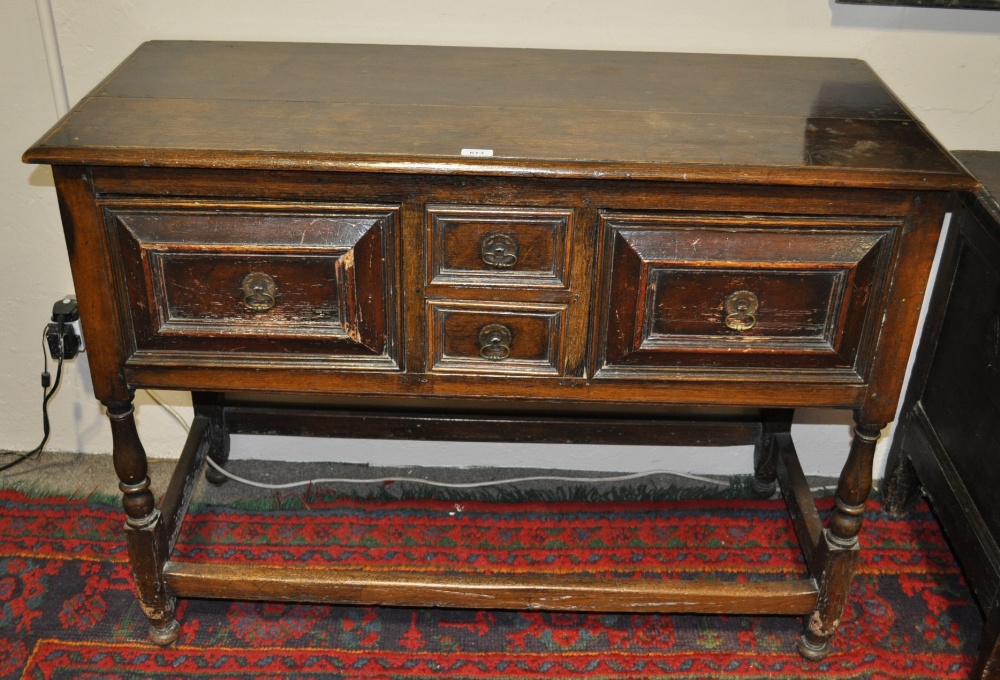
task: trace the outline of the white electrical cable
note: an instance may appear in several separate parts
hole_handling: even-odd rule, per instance
[[[150,390],[146,390],[147,394],[158,404],[170,413],[186,432],[190,432],[190,426],[186,421],[183,416],[172,407],[163,401],[154,390],[148,389]]]
[[[58,40],[57,32],[51,0],[36,0],[36,4],[52,92],[58,116],[61,117],[69,111],[69,101],[68,94]]]
[[[367,479],[361,478],[321,478],[281,484],[273,484],[258,482],[240,477],[226,470],[210,458],[206,461],[217,471],[232,480],[252,487],[275,490],[280,490],[318,484],[383,484],[393,482],[409,482],[437,487],[467,489],[539,481],[560,481],[580,483],[596,483],[628,481],[658,475],[666,475],[679,477],[727,488],[731,485],[728,482],[681,472],[662,470],[646,471],[619,476],[603,477],[534,476],[466,483],[450,483],[410,477],[387,477]],[[169,412],[181,425],[186,431],[190,431],[190,427],[183,417],[174,409],[161,400],[153,390],[146,390],[150,397]]]
[[[728,482],[671,471],[647,471],[625,475],[609,477],[534,476],[465,483],[442,482],[419,478],[403,477],[387,477],[366,479],[358,478],[324,478],[281,484],[270,484],[256,482],[239,477],[227,471],[208,457],[207,462],[218,471],[233,480],[253,487],[276,490],[286,489],[317,484],[382,484],[394,482],[410,482],[430,486],[459,489],[468,489],[538,481],[560,481],[582,483],[620,482],[658,475],[667,475],[678,476],[721,486],[728,487]]]

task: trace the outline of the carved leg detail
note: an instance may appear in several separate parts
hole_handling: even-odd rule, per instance
[[[754,453],[754,474],[752,480],[752,491],[760,498],[771,498],[777,490],[777,475],[776,466],[777,448],[775,438],[776,433],[789,433],[793,411],[768,411],[765,415],[761,437],[756,445]]]
[[[871,489],[874,452],[883,424],[862,423],[858,418],[850,453],[840,478],[833,511],[819,547],[818,562],[823,565],[819,580],[819,593],[816,608],[806,621],[805,631],[798,644],[798,650],[804,658],[815,661],[825,657],[829,649],[829,641],[839,626],[858,558],[858,538],[866,501]]]
[[[167,645],[176,640],[180,627],[175,618],[175,599],[167,593],[162,571],[168,555],[166,533],[150,487],[146,455],[137,433],[131,401],[106,403],[113,439],[113,460],[123,498],[122,502],[126,515],[126,540],[140,606],[150,622],[150,640],[156,644]]]

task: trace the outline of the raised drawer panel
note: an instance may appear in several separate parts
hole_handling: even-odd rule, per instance
[[[605,236],[602,333],[598,333],[599,369],[619,366],[637,369],[737,367],[757,367],[849,370],[862,378],[868,358],[860,352],[875,330],[876,313],[888,271],[897,220],[872,219],[703,215],[607,215],[603,219]]]
[[[311,331],[346,334],[341,322],[341,301],[338,291],[344,289],[343,267],[338,266],[340,258],[332,254],[316,255],[255,252],[241,253],[220,250],[190,253],[149,249],[148,254],[160,333],[195,333],[207,329],[255,331],[266,327],[270,334],[292,335]]]
[[[565,307],[560,305],[538,304],[501,305],[485,303],[435,301],[427,304],[430,365],[431,372],[451,372],[483,374],[537,375],[562,375],[565,353]]]
[[[707,343],[714,338],[724,341],[737,335],[780,342],[784,339],[814,341],[830,345],[838,319],[830,311],[830,301],[838,296],[848,275],[844,270],[822,271],[761,272],[744,268],[694,269],[663,267],[649,271],[649,285],[653,292],[650,301],[652,307],[647,340],[658,342],[681,341],[696,337]],[[781,300],[781,305],[773,305],[773,300]],[[767,303],[762,309],[761,300]]]
[[[485,287],[568,288],[569,253],[572,225],[572,211],[535,208],[504,208],[492,206],[454,206],[432,205],[427,207],[428,249],[428,283]]]
[[[121,252],[127,292],[134,315],[136,350],[159,349],[217,353],[318,352],[328,356],[382,357],[394,361],[397,339],[394,239],[396,212],[392,207],[313,206],[277,207],[230,204],[211,207],[153,206],[106,206],[106,221]]]

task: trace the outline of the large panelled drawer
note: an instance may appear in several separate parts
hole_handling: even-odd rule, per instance
[[[681,369],[752,368],[828,370],[864,379],[897,229],[902,221],[896,218],[735,215],[707,213],[619,214],[608,212],[601,217],[604,231],[601,333],[597,337],[597,375],[614,376],[615,368],[650,372]]]
[[[282,353],[319,353],[327,357],[383,358],[385,366],[396,366],[400,341],[397,321],[395,235],[398,210],[393,206],[250,204],[155,204],[106,204],[104,213],[112,241],[120,250],[119,262],[133,315],[136,349],[172,350],[226,354]]]

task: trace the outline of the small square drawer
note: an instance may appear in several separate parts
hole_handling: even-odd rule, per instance
[[[362,206],[268,206],[256,204],[225,204],[193,207],[157,203],[153,205],[106,205],[105,219],[117,245],[133,316],[136,348],[225,354],[279,352],[286,356],[298,352],[391,359],[393,365],[399,340],[395,317],[396,275],[394,250],[395,208]]]
[[[428,284],[436,284],[483,287],[566,288],[572,225],[572,210],[533,208],[505,208],[489,206],[455,206],[433,205],[427,207],[428,249]]]
[[[503,304],[443,301],[428,301],[429,367],[432,372],[549,376],[562,374],[565,354],[565,306],[549,304]]]
[[[696,214],[654,215],[609,215],[604,215],[606,279],[603,283],[603,331],[598,338],[598,371],[613,375],[616,367],[643,372],[672,369],[761,368],[829,370],[863,379],[868,358],[864,350],[876,329],[878,311],[888,271],[898,219]]]

